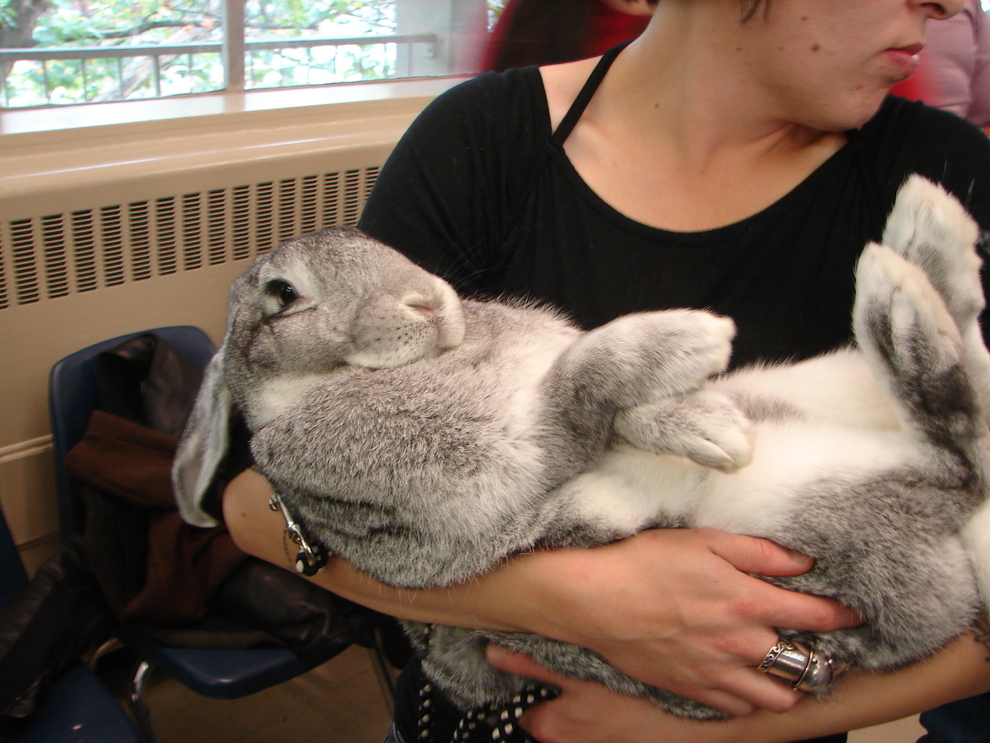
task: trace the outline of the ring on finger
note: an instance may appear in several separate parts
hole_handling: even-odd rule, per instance
[[[830,684],[837,672],[832,659],[822,654],[787,640],[779,639],[767,653],[756,670],[781,679],[797,690],[806,692],[822,690]]]

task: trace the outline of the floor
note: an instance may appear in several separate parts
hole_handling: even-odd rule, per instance
[[[326,664],[294,680],[247,698],[221,701],[202,698],[169,679],[154,678],[148,693],[148,704],[160,743],[275,743],[381,743],[389,726],[390,710],[369,651],[359,647],[352,647]],[[849,743],[914,743],[924,732],[914,717],[851,733]]]
[[[849,743],[913,743],[926,732],[917,721],[917,716],[853,732],[849,736]]]
[[[171,679],[154,676],[145,695],[159,743],[381,743],[390,724],[392,706],[387,702],[369,651],[353,645],[326,664],[288,682],[245,698],[230,700],[214,700],[197,695]],[[103,675],[117,676],[108,682],[119,691],[124,687],[120,671],[112,668]]]

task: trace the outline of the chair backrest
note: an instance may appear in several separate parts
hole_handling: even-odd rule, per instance
[[[201,329],[191,326],[170,326],[123,335],[89,346],[62,359],[52,367],[49,380],[49,408],[52,432],[56,487],[61,536],[63,540],[82,531],[82,505],[73,493],[73,480],[63,467],[66,455],[82,438],[88,426],[90,417],[97,405],[95,382],[95,367],[97,354],[110,350],[125,341],[143,333],[152,333],[163,339],[190,362],[203,369],[217,350],[209,338]]]
[[[28,584],[28,577],[4,516],[0,511],[0,610],[4,607],[14,595],[21,591]]]

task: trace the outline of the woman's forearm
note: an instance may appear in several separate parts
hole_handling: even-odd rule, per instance
[[[536,592],[550,603],[543,586],[533,585],[533,578],[540,570],[532,564],[547,555],[525,554],[510,559],[493,571],[465,584],[441,588],[408,589],[390,586],[358,570],[347,561],[335,556],[310,580],[331,592],[365,606],[402,619],[497,631],[532,631],[555,636],[568,635],[567,623],[559,615],[541,617],[529,602],[521,601],[517,597]],[[284,518],[267,506],[272,491],[267,479],[252,470],[246,470],[231,481],[224,498],[224,519],[236,543],[243,551],[293,571],[296,547],[284,533]],[[587,579],[587,576],[576,576],[575,580]],[[570,642],[578,638],[566,637]]]
[[[800,697],[755,669],[777,637],[774,627],[785,626],[812,631],[826,631],[858,623],[859,618],[836,602],[782,590],[748,574],[793,575],[810,569],[812,562],[767,541],[706,530],[662,530],[649,532],[600,548],[540,551],[514,556],[492,571],[462,585],[419,590],[390,587],[358,571],[342,559],[334,559],[312,579],[321,586],[355,602],[401,618],[472,628],[532,632],[596,651],[629,676],[736,714],[746,714],[756,706],[783,712]],[[263,477],[248,470],[228,484],[224,499],[225,520],[239,546],[249,553],[291,569],[296,549],[283,535],[283,517],[266,506],[272,490]]]
[[[464,584],[440,588],[411,589],[391,587],[360,571],[345,560],[334,558],[310,580],[341,596],[404,619],[502,631],[531,631],[586,646],[600,636],[609,635],[618,618],[614,606],[602,607],[587,599],[612,592],[638,605],[653,603],[672,616],[651,616],[649,621],[667,625],[683,622],[688,607],[676,605],[704,601],[713,604],[733,597],[718,594],[715,585],[739,581],[746,595],[739,598],[739,605],[761,597],[773,597],[788,604],[778,615],[768,613],[753,620],[820,631],[857,624],[854,614],[834,602],[790,593],[737,573],[741,571],[780,575],[803,573],[813,564],[808,559],[758,541],[711,532],[678,530],[640,535],[634,539],[596,549],[567,549],[520,554],[505,561],[496,569]],[[266,506],[272,490],[266,478],[248,469],[231,483],[224,499],[224,517],[234,539],[243,551],[292,570],[296,548],[284,534],[283,516]],[[576,631],[572,628],[576,613],[593,624]]]
[[[326,567],[310,579],[315,583],[338,595],[370,608],[404,619],[512,632],[521,629],[491,616],[484,610],[483,587],[469,589],[462,587],[423,589],[407,589],[388,586],[361,572],[339,557],[331,557]],[[267,503],[272,491],[266,478],[248,469],[236,477],[228,487],[224,500],[224,519],[238,545],[243,551],[293,571],[296,548],[284,534],[284,521],[282,515],[268,508]]]

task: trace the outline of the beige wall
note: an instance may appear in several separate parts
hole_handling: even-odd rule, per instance
[[[166,325],[199,325],[218,343],[222,337],[227,288],[253,257],[285,239],[333,224],[354,223],[384,159],[415,114],[451,81],[422,81],[374,88],[378,100],[321,101],[311,92],[287,101],[285,93],[246,95],[170,104],[170,113],[152,121],[134,121],[134,106],[97,107],[80,126],[29,132],[23,113],[0,112],[0,446],[0,503],[28,566],[32,568],[58,545],[47,401],[47,374],[56,360],[91,343],[129,332]],[[356,98],[359,91],[347,89],[343,97]]]

